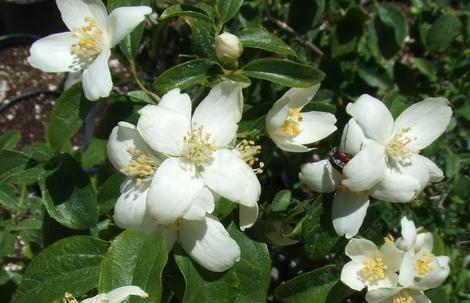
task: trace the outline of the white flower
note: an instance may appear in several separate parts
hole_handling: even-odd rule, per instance
[[[138,296],[142,298],[147,298],[148,294],[139,287],[135,286],[123,286],[110,291],[110,292],[102,294],[98,294],[97,296],[83,300],[81,303],[120,303],[126,300],[130,296]]]
[[[432,253],[433,247],[433,237],[431,233],[418,233],[413,222],[405,217],[401,219],[402,231],[402,238],[397,239],[397,246],[402,249],[406,250],[400,270],[399,281],[402,286],[422,291],[437,287],[448,277],[450,269],[448,265],[449,257],[445,256],[436,256]]]
[[[429,182],[440,181],[443,177],[443,172],[430,160],[418,154],[421,150],[429,145],[443,133],[450,122],[452,111],[446,98],[428,98],[409,107],[394,121],[392,115],[382,102],[368,95],[362,95],[356,102],[348,104],[346,110],[353,118],[349,125],[355,124],[362,130],[353,138],[346,138],[362,146],[354,155],[355,161],[342,171],[346,179],[342,180],[342,184],[353,191],[369,190],[371,195],[378,199],[393,202],[408,202],[414,199]]]
[[[28,61],[32,66],[47,72],[76,72],[83,69],[83,88],[87,99],[92,100],[108,96],[112,89],[112,80],[108,65],[108,61],[111,54],[111,49],[129,34],[137,25],[143,21],[146,15],[151,13],[151,8],[147,6],[127,7],[120,7],[114,10],[108,15],[106,8],[101,0],[55,0],[61,13],[63,21],[70,31],[51,35],[37,41],[31,47]]]
[[[159,105],[148,105],[140,110],[140,117],[137,128],[144,141],[154,150],[165,155],[170,158],[163,161],[152,180],[147,199],[147,209],[150,216],[162,225],[171,224],[186,214],[192,205],[194,200],[204,189],[212,191],[225,198],[249,208],[251,217],[257,210],[257,202],[262,188],[255,174],[238,150],[234,150],[231,146],[235,138],[242,112],[243,100],[241,88],[232,82],[225,82],[215,86],[197,108],[191,118],[191,102],[188,94],[181,94],[177,88],[164,95]],[[205,217],[205,212],[194,212],[193,220]]]
[[[238,37],[228,32],[224,32],[215,38],[215,52],[218,59],[223,63],[229,63],[235,61],[237,61],[243,52],[243,46]]]
[[[266,129],[270,136],[277,146],[283,150],[290,152],[306,152],[312,149],[304,146],[318,141],[326,137],[336,130],[336,120],[335,116],[329,113],[316,111],[301,113],[302,108],[309,102],[319,89],[320,85],[318,84],[308,88],[291,88],[278,100],[274,104],[268,113],[266,119]]]
[[[366,301],[369,303],[432,303],[421,291],[417,291],[412,289],[408,289],[400,287],[394,288],[384,288],[376,289],[369,291],[366,295]]]
[[[359,291],[366,287],[370,290],[372,289],[388,287],[397,287],[398,277],[396,273],[400,267],[401,262],[403,257],[403,253],[393,245],[386,243],[378,249],[374,243],[365,239],[351,239],[345,248],[345,252],[352,260],[344,265],[341,274],[341,281],[352,289]]]

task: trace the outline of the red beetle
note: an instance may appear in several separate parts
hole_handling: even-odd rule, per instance
[[[353,157],[353,156],[337,148],[334,148],[330,154],[328,158],[329,161],[332,166],[341,173],[344,167]]]

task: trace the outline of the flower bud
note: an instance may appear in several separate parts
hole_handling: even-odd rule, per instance
[[[239,40],[238,37],[229,33],[225,32],[215,37],[215,52],[217,57],[222,63],[227,64],[231,63],[236,62],[241,55],[243,51],[243,46]]]

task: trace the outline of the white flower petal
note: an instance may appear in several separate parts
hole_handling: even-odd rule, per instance
[[[332,209],[333,225],[337,234],[341,236],[344,235],[347,239],[351,238],[357,234],[361,226],[366,215],[369,204],[369,198],[366,192],[351,192],[346,190],[338,189],[335,194]]]
[[[430,252],[432,252],[434,243],[433,234],[429,232],[424,232],[426,233],[419,233],[417,236],[416,240],[415,251],[418,252],[422,250]]]
[[[212,161],[203,168],[201,174],[205,182],[210,189],[225,198],[233,202],[252,207],[256,204],[260,196],[261,188],[259,181],[249,165],[241,159],[239,155],[235,152],[227,149],[222,149],[213,153]]]
[[[354,262],[361,263],[366,259],[373,259],[381,256],[381,255],[376,245],[372,241],[365,239],[358,239],[352,238],[348,243],[345,248],[345,254],[353,260]]]
[[[353,262],[355,261],[350,261],[343,266],[340,279],[346,285],[352,289],[359,291],[360,291],[368,285],[363,281],[363,280],[361,276],[361,271],[364,265]]]
[[[191,129],[190,120],[185,116],[178,112],[164,107],[153,105],[147,105],[139,111],[140,117],[137,124],[137,128],[140,134],[145,141],[151,148],[167,155],[180,156],[183,150],[185,136],[187,136]]]
[[[432,303],[432,302],[424,293],[412,290],[407,290],[407,293],[412,296],[412,297],[415,301],[415,303]]]
[[[166,244],[167,251],[170,252],[172,249],[177,240],[178,234],[178,233],[176,230],[167,228],[164,228],[160,230],[162,233],[164,237]]]
[[[372,282],[373,283],[369,283],[368,290],[371,290],[381,288],[385,288],[396,287],[398,284],[398,275],[394,272],[393,272],[389,270],[385,272],[385,277],[382,279],[377,280]]]
[[[195,198],[187,212],[184,214],[183,218],[187,220],[200,220],[208,214],[212,213],[215,207],[214,198],[211,192],[207,187],[203,187],[199,194]]]
[[[413,178],[413,177],[401,174],[395,170],[387,168],[385,172],[384,178],[377,184],[369,190],[369,194],[375,198],[381,200],[391,202],[409,202],[415,199],[419,193],[421,189],[421,187],[417,179]]]
[[[391,302],[392,297],[396,295],[402,291],[402,288],[381,288],[379,289],[369,290],[366,295],[366,301],[370,303],[387,303]]]
[[[368,141],[365,137],[364,133],[362,129],[358,124],[354,118],[351,118],[346,125],[343,130],[340,149],[345,152],[349,154],[354,156],[354,155],[358,154]]]
[[[164,107],[172,110],[179,113],[185,117],[189,122],[191,119],[191,113],[192,107],[191,100],[188,94],[184,93],[182,95],[179,88],[176,88],[163,95],[158,105],[160,107]]]
[[[131,6],[129,7],[119,7],[113,10],[110,14],[108,18],[108,32],[110,36],[110,44],[112,47],[116,45],[135,29],[139,24],[145,20],[145,16],[151,13],[152,9],[147,6]]]
[[[76,40],[72,38],[72,34],[68,32],[50,35],[44,38],[40,39],[33,43],[30,49],[30,55],[27,59],[30,65],[45,72],[70,72],[74,70],[74,66],[75,58],[71,51],[71,47],[76,43]]]
[[[250,207],[242,205],[239,206],[239,221],[240,229],[244,232],[247,228],[251,228],[255,223],[257,219],[259,211],[259,207],[257,203],[252,207]]]
[[[417,155],[415,156],[421,159],[421,160],[427,168],[429,173],[429,182],[438,182],[443,180],[444,178],[444,174],[443,172],[434,162],[427,158],[421,155]]]
[[[313,111],[311,112],[302,113],[303,121],[299,124],[302,130],[300,134],[292,138],[292,143],[305,144],[310,144],[318,141],[328,136],[338,128],[335,125],[336,121],[336,117],[332,114],[324,112]]]
[[[106,8],[102,0],[56,0],[56,3],[61,13],[62,19],[69,30],[80,27],[85,25],[85,18],[91,18],[95,20],[97,24],[102,30],[106,30],[107,15],[108,16]]]
[[[127,179],[123,184],[122,188],[123,190],[115,205],[113,218],[117,226],[124,229],[135,229],[147,233],[152,233],[157,231],[157,225],[148,215],[146,211],[146,201],[149,187],[147,183],[137,187],[135,183],[132,179]]]
[[[147,298],[148,294],[139,287],[135,286],[124,286],[113,290],[107,293],[107,295],[109,299],[109,303],[120,303],[127,299],[130,296],[138,296],[142,298]]]
[[[211,89],[207,96],[198,106],[195,110],[192,120],[193,126],[203,126],[205,132],[209,134],[212,142],[219,148],[226,147],[235,138],[238,127],[238,123],[241,118],[243,107],[243,96],[241,87],[233,82],[222,82]]]
[[[427,185],[429,181],[430,177],[428,168],[426,163],[422,160],[426,158],[419,155],[414,155],[410,158],[411,162],[406,164],[402,164],[400,163],[396,164],[395,169],[403,175],[409,176],[418,180],[420,186],[419,191],[423,190]]]
[[[275,144],[281,149],[288,152],[296,152],[294,153],[307,152],[312,150],[312,149],[297,143],[293,143],[290,138],[282,136],[272,135],[271,136],[271,137]]]
[[[108,156],[110,161],[117,170],[120,170],[126,167],[132,158],[132,156],[129,152],[130,149],[137,149],[142,151],[151,156],[153,153],[147,145],[140,136],[135,126],[129,123],[125,122],[119,122],[118,126],[114,127],[110,135],[107,145],[107,150]]]
[[[179,241],[185,250],[195,261],[208,270],[216,272],[221,272],[227,270],[237,262],[240,258],[240,249],[238,245],[230,236],[223,226],[215,217],[208,216],[202,220],[196,221],[184,221],[179,232]]]
[[[147,198],[147,209],[150,216],[160,224],[164,225],[174,223],[177,219],[182,218],[189,209],[194,200],[199,194],[203,187],[203,181],[195,175],[195,167],[190,163],[183,159],[177,158],[168,158],[161,164],[153,178]]]
[[[385,145],[391,136],[393,125],[393,118],[387,107],[379,100],[368,95],[364,94],[359,97],[354,103],[349,103],[346,108],[347,113],[353,117],[362,128],[366,136],[380,143]]]
[[[405,252],[402,263],[400,268],[399,277],[399,283],[402,285],[406,287],[411,287],[414,285],[415,275],[416,277],[415,262],[415,255],[413,250],[412,250]]]
[[[441,285],[447,278],[449,274],[450,269],[447,263],[449,259],[446,255],[441,257],[436,257],[435,262],[433,262],[433,270],[424,277],[417,281],[414,287],[415,289],[423,291],[430,289],[435,288]],[[439,263],[437,260],[437,258],[441,258]],[[438,264],[441,262],[443,264]]]
[[[397,239],[397,246],[404,251],[407,251],[411,249],[415,244],[417,239],[417,232],[416,227],[413,220],[409,220],[406,216],[401,219],[401,230],[402,238]]]
[[[360,191],[367,190],[382,180],[384,176],[386,167],[385,156],[385,151],[383,146],[373,141],[371,141],[366,144],[364,148],[345,165],[343,169],[343,174],[346,178],[341,183],[352,191]]]
[[[113,84],[110,71],[108,65],[108,61],[110,57],[111,53],[111,49],[104,49],[96,58],[91,65],[88,66],[83,72],[83,81],[82,79],[84,93],[86,98],[93,101],[98,99],[101,97],[105,97],[109,96],[113,87]]]
[[[338,181],[335,176],[335,172],[328,160],[323,160],[315,162],[303,164],[301,167],[301,171],[299,174],[299,179],[313,190],[317,192],[325,193],[329,193],[334,191],[338,183]]]
[[[400,268],[403,259],[403,255],[404,253],[394,245],[389,243],[385,243],[379,249],[382,255],[385,265],[387,265],[388,270],[392,272],[397,272]]]
[[[411,142],[406,146],[412,149],[420,150],[428,146],[440,136],[446,129],[450,122],[452,112],[447,99],[440,97],[436,98],[429,98],[412,105],[402,112],[395,122],[394,132],[396,132],[403,128],[410,128],[410,131],[406,134],[412,137],[416,137],[416,140]]]

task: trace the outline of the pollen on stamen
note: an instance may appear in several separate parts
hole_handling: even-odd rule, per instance
[[[415,269],[417,273],[418,276],[422,278],[426,276],[433,270],[433,266],[432,264],[434,259],[434,255],[432,253],[428,252],[423,252],[420,256],[416,261],[415,265]]]
[[[403,292],[393,297],[393,299],[392,303],[415,303],[415,300],[408,294]]]
[[[203,126],[194,126],[190,133],[184,138],[184,145],[183,156],[187,158],[197,166],[202,166],[208,163],[210,160],[214,151],[216,151],[216,145],[212,144],[210,138],[210,134],[204,132]]]
[[[388,268],[384,263],[382,258],[378,257],[377,257],[373,259],[368,259],[364,261],[362,271],[362,273],[365,279],[370,283],[380,279],[383,279],[385,276],[385,272]]]
[[[415,137],[413,137],[408,134],[411,130],[410,126],[402,129],[395,133],[386,147],[386,151],[388,155],[396,160],[401,162],[408,163],[411,157],[419,151],[417,151],[410,148],[406,145],[418,139]]]
[[[128,152],[133,158],[128,164],[125,168],[121,169],[121,172],[136,180],[136,185],[139,186],[143,183],[142,182],[154,175],[157,168],[157,164],[155,160],[147,155],[142,151],[138,149],[133,148],[129,148]]]
[[[78,41],[76,44],[72,45],[71,50],[73,53],[79,56],[92,57],[97,55],[103,50],[102,39],[103,31],[98,27],[95,20],[86,16],[84,20],[86,25],[72,30],[72,37]]]
[[[256,174],[261,174],[264,172],[263,168],[265,167],[264,163],[259,161],[260,159],[256,156],[259,155],[261,151],[261,147],[260,145],[256,145],[255,141],[251,140],[248,140],[244,139],[235,147],[239,151],[242,158],[249,166],[253,168],[253,172]],[[258,163],[258,167],[255,167],[256,163]]]
[[[288,111],[288,115],[281,128],[283,133],[286,135],[291,136],[295,136],[300,134],[302,130],[299,123],[303,121],[303,117],[301,113],[300,112],[301,108],[289,108]]]
[[[384,238],[384,242],[388,244],[394,244],[395,240],[396,239],[392,236],[394,235],[389,234],[385,237]]]
[[[67,292],[64,295],[64,297],[61,302],[59,301],[55,301],[55,303],[79,303],[78,301],[71,293]]]

